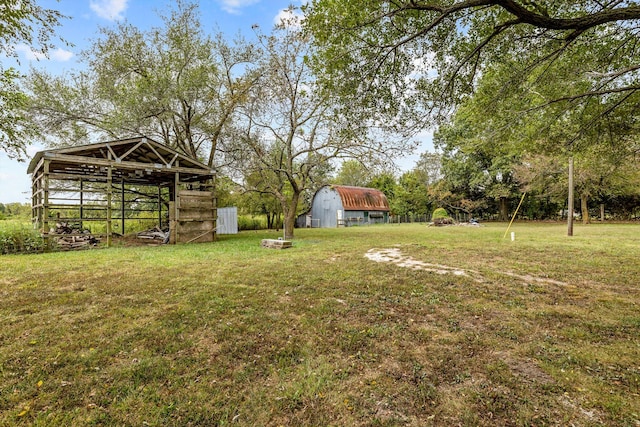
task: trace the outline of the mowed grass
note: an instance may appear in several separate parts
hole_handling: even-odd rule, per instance
[[[250,232],[224,237],[212,244],[101,249],[88,251],[0,257],[0,425],[124,425],[141,426],[288,425],[349,426],[602,425],[639,426],[640,414],[640,225],[578,225],[570,239],[563,224],[514,224],[516,240],[502,239],[507,224],[437,228],[414,224],[330,229],[297,230],[293,249],[272,250],[259,247],[261,238],[277,238],[277,233]],[[369,249],[398,249],[406,261],[419,261],[421,269],[365,258]],[[429,271],[429,263],[459,269],[458,274]]]

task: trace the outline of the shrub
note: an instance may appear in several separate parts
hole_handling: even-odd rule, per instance
[[[45,245],[44,239],[39,232],[25,227],[16,228],[0,230],[0,254],[31,253],[40,252],[44,251]]]
[[[451,218],[445,208],[438,208],[436,209],[435,209],[432,215],[432,220],[434,220],[444,218]]]
[[[454,220],[450,217],[447,211],[443,208],[438,208],[433,212],[432,217],[433,224],[439,226],[441,225],[454,224]]]
[[[257,218],[253,216],[247,215],[239,215],[238,218],[238,228],[240,231],[245,230],[261,230],[267,228],[266,223],[266,219],[259,217]]]

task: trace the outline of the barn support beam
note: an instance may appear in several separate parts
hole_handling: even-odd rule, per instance
[[[125,233],[125,182],[126,181],[122,180],[121,187],[121,233],[124,237]]]
[[[156,190],[158,190],[157,194],[158,214],[158,225],[161,230],[162,230],[162,188],[159,184]]]
[[[83,228],[84,210],[84,180],[80,178],[79,185],[80,192],[79,193],[80,205],[79,212],[80,220],[79,225],[81,230]]]
[[[40,175],[34,174],[32,181],[32,220],[33,226],[35,230],[40,230],[43,222],[42,207],[43,200],[42,199],[42,180]]]
[[[107,247],[111,247],[112,233],[112,180],[112,167],[108,165],[107,172],[107,210],[106,221]]]
[[[51,245],[49,233],[50,228],[49,225],[49,173],[50,161],[45,159],[43,166],[44,170],[42,177],[43,181],[43,206],[42,211],[43,223],[43,237],[45,244],[45,251],[51,250]]]
[[[179,232],[180,210],[180,172],[176,171],[174,178],[174,216],[173,226],[174,234],[174,243],[178,244],[179,240]],[[179,167],[179,160],[176,160],[176,167]]]

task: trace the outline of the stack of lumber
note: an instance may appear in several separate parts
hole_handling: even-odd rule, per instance
[[[137,233],[137,238],[142,239],[159,240],[164,243],[168,242],[169,235],[169,231],[164,231],[158,227],[154,227],[154,228],[143,231]]]
[[[70,250],[83,248],[91,246],[96,246],[100,241],[87,230],[83,230],[79,228],[74,228],[67,223],[57,223],[55,229],[51,231],[51,235],[56,237],[56,244],[60,250]]]

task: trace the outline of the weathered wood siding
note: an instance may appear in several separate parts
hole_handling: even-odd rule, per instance
[[[216,209],[214,196],[212,192],[205,191],[181,190],[178,195],[171,223],[173,226],[171,232],[171,241],[178,243],[192,243],[211,242],[215,240],[216,224]]]

